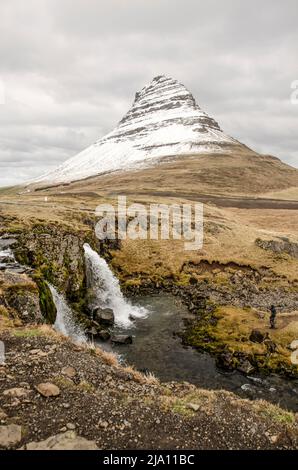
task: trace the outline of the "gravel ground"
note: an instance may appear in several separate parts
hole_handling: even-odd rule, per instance
[[[33,444],[57,435],[70,433],[83,439],[81,445],[87,448],[90,441],[100,449],[296,449],[298,441],[297,417],[264,402],[254,403],[239,399],[233,393],[205,391],[187,383],[175,383],[161,384],[129,369],[123,369],[109,356],[101,352],[78,346],[52,332],[48,326],[34,329],[12,329],[0,332],[0,339],[5,343],[6,361],[0,368],[0,448],[35,448]]]

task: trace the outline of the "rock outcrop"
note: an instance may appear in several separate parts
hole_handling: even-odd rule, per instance
[[[45,319],[41,313],[39,291],[37,284],[30,279],[26,274],[18,274],[14,272],[4,271],[0,271],[0,306],[3,310],[2,315],[6,310],[6,315],[16,320],[20,320],[24,323],[42,323]]]
[[[263,240],[259,238],[255,241],[256,245],[265,250],[267,250],[271,251],[276,254],[286,254],[294,258],[298,258],[298,243],[291,241],[288,238],[284,237],[280,240]]]
[[[22,427],[16,424],[11,424],[4,426],[0,426],[0,448],[8,449],[17,445],[18,445],[22,438]]]
[[[31,442],[26,445],[25,449],[28,450],[91,450],[99,450],[95,442],[76,435],[75,431],[66,431],[68,432],[58,434],[50,437],[44,441],[36,442]]]

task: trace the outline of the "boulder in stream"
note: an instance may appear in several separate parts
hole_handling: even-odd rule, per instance
[[[102,329],[98,323],[97,322],[93,322],[91,328],[87,329],[86,332],[89,336],[100,339],[100,340],[105,341],[109,340],[111,336],[110,332],[106,329]]]
[[[95,326],[92,326],[92,327],[86,330],[86,333],[90,336],[92,336],[97,337],[99,333],[98,327],[97,329]]]
[[[107,330],[102,330],[98,332],[98,338],[102,340],[102,341],[106,341],[110,339],[111,335],[109,331]]]
[[[216,362],[217,367],[228,371],[229,370],[233,370],[234,368],[234,358],[232,353],[228,351],[225,351],[218,356]]]
[[[111,336],[111,340],[113,343],[120,344],[132,344],[133,340],[131,335],[118,334]]]
[[[93,314],[94,320],[103,326],[112,326],[114,323],[114,313],[112,309],[108,308],[103,309],[98,307],[93,312]]]

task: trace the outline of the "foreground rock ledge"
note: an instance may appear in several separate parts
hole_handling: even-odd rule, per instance
[[[6,364],[0,367],[0,390],[1,402],[0,449],[45,450],[140,449],[296,449],[298,444],[297,415],[264,401],[252,401],[244,400],[229,392],[203,390],[185,382],[161,384],[152,377],[147,377],[130,368],[126,369],[118,364],[115,357],[98,349],[78,346],[54,332],[52,328],[43,326],[33,328],[10,328],[0,331],[0,338],[5,344],[7,355]],[[46,391],[59,389],[59,395],[47,398],[36,390],[37,384],[47,384]],[[32,361],[32,350],[48,351]]]
[[[14,424],[9,424],[11,425],[4,426],[0,426],[0,448],[3,448],[8,449],[15,446],[19,444],[22,438],[22,427],[18,425]]]

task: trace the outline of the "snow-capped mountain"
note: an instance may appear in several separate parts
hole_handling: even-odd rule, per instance
[[[126,170],[157,163],[159,157],[190,155],[213,152],[226,152],[229,145],[239,145],[238,141],[224,134],[216,121],[203,112],[196,102],[192,94],[178,81],[165,76],[157,76],[135,96],[135,100],[131,108],[114,130],[75,156],[71,158],[54,170],[35,180],[34,182],[49,182],[54,183],[69,182],[100,174],[117,170]]]

